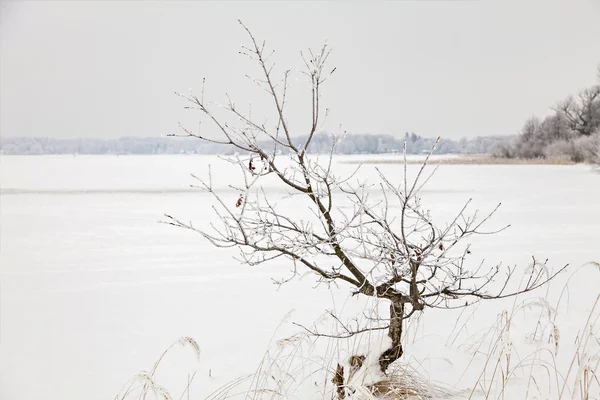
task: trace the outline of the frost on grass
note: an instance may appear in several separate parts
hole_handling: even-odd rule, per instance
[[[164,358],[174,347],[178,346],[191,348],[196,359],[196,361],[200,361],[200,349],[198,344],[193,338],[185,336],[179,339],[172,344],[161,354],[149,371],[142,371],[137,374],[124,385],[115,398],[115,400],[138,399],[154,398],[159,399],[170,400],[173,398],[168,390],[156,381],[156,374],[157,370]],[[195,376],[195,371],[188,379],[188,384],[179,398],[183,398],[184,395],[189,392],[191,382]]]

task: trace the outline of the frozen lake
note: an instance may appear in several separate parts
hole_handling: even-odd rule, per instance
[[[198,235],[157,222],[168,212],[201,226],[213,218],[208,195],[189,188],[192,173],[202,176],[213,163],[213,180],[235,201],[237,193],[226,188],[234,172],[214,156],[2,156],[0,162],[1,179],[0,272],[0,400],[53,399],[69,400],[113,398],[131,376],[143,369],[149,369],[161,352],[180,336],[192,336],[202,348],[199,367],[188,350],[175,350],[158,374],[179,396],[190,371],[199,368],[192,392],[194,398],[202,398],[221,385],[255,369],[282,319],[292,308],[295,312],[276,334],[276,338],[299,331],[292,321],[308,325],[336,301],[346,300],[347,291],[315,288],[311,276],[277,289],[269,278],[287,276],[288,265],[276,265],[254,268],[242,266],[232,258],[236,251],[216,250]],[[474,256],[525,268],[534,255],[556,267],[569,263],[573,269],[552,284],[552,292],[560,292],[573,271],[585,263],[600,260],[600,175],[586,166],[514,165],[442,166],[423,191],[423,201],[442,219],[450,217],[469,197],[481,210],[491,210],[500,201],[502,206],[490,224],[491,228],[510,223],[513,227],[497,235],[478,238],[474,246]],[[434,311],[426,313],[404,358],[419,360],[431,378],[468,389],[471,372],[458,381],[469,360],[453,360],[457,369],[440,359],[455,354],[443,346],[458,315],[437,318]],[[583,268],[569,280],[569,304],[561,315],[561,338],[570,342],[582,326],[600,289],[600,272]],[[503,308],[513,306],[511,301],[494,303],[478,313],[471,333],[494,320]],[[356,157],[336,157],[334,168],[341,176],[357,166],[343,163]],[[391,180],[400,177],[402,165],[385,164],[380,168]],[[375,181],[374,165],[367,165],[359,176]],[[277,187],[267,186],[275,195],[283,193]],[[244,331],[242,338],[233,332]]]

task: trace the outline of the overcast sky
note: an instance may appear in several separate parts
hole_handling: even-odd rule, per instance
[[[600,61],[600,0],[549,0],[342,2],[305,2],[97,1],[56,1],[2,1],[0,31],[0,127],[2,136],[104,137],[135,136],[157,136],[178,131],[177,122],[195,126],[198,115],[183,111],[184,102],[172,92],[200,89],[203,76],[207,78],[206,97],[221,103],[226,92],[241,104],[251,103],[256,117],[268,104],[266,95],[243,76],[260,72],[255,65],[238,54],[239,46],[249,42],[236,20],[240,18],[276,52],[276,72],[301,69],[300,50],[319,47],[326,38],[333,51],[329,64],[338,68],[324,89],[325,105],[331,109],[326,130],[340,127],[347,132],[401,134],[407,131],[423,135],[453,137],[515,133],[529,116],[547,114],[549,107],[567,95],[595,83],[596,66]],[[295,73],[291,91],[290,119],[294,132],[302,135],[309,120],[307,96],[300,73]],[[206,134],[212,128],[203,125]]]

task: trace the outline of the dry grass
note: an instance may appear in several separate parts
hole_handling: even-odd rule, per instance
[[[344,349],[336,339],[320,339],[322,346],[317,346],[317,340],[305,333],[279,341],[268,351],[254,374],[234,381],[218,390],[205,400],[260,399],[338,399],[338,389],[331,381],[335,371],[334,366],[341,360],[348,361],[344,355],[358,350]],[[388,377],[372,383],[368,380],[348,383],[349,377],[345,373],[344,382],[345,400],[373,400],[377,399],[394,400],[428,400],[448,398],[454,391],[446,388],[423,377],[419,372],[408,365],[396,362],[388,372]]]
[[[445,157],[441,154],[437,160],[442,164],[447,165],[574,165],[575,163],[565,156],[555,157],[526,159],[522,158],[506,158],[485,154],[483,155],[461,155],[457,157]],[[396,159],[351,160],[344,162],[350,164],[404,164],[404,160],[400,157]],[[407,164],[423,164],[422,160],[416,160],[407,159]]]
[[[172,396],[166,388],[156,382],[156,372],[162,361],[172,348],[180,346],[191,348],[197,361],[200,359],[200,349],[196,341],[190,337],[182,337],[176,341],[163,352],[156,361],[153,366],[149,371],[142,371],[129,380],[121,389],[115,398],[115,400],[139,399],[138,400],[154,399],[173,400]],[[195,376],[195,373],[188,377],[188,383],[179,399],[183,399],[186,394],[189,395],[190,385]]]
[[[468,398],[503,399],[513,398],[509,395],[510,383],[526,380],[526,388],[522,398],[541,398],[591,400],[600,398],[600,294],[596,297],[585,323],[575,338],[562,338],[560,328],[557,322],[558,311],[562,298],[562,294],[555,305],[551,305],[547,298],[535,298],[513,303],[513,307],[499,315],[496,323],[478,339],[474,338],[468,339],[466,347],[473,354],[471,362],[484,355],[483,366]],[[523,339],[515,336],[514,325],[527,319],[526,328],[532,330],[525,336],[532,345],[527,354],[520,354],[513,345],[513,340]],[[576,343],[575,349],[568,349],[569,353],[559,354],[560,342],[567,345]],[[600,269],[599,264],[592,261],[574,272],[572,276],[585,267],[590,266]],[[531,312],[538,312],[538,319],[531,319]],[[565,371],[565,356],[570,363]],[[562,293],[568,289],[568,281]],[[527,318],[515,318],[521,316]]]
[[[563,337],[557,317],[563,295],[552,305],[547,296],[523,300],[515,299],[510,309],[501,312],[492,327],[477,336],[469,336],[460,348],[473,354],[468,369],[476,368],[477,380],[468,383],[471,389],[460,392],[454,388],[445,386],[426,378],[426,371],[419,371],[414,366],[421,368],[416,360],[400,360],[391,366],[386,377],[371,379],[364,373],[359,380],[348,374],[344,376],[346,400],[402,400],[489,399],[506,400],[514,398],[514,389],[519,390],[518,398],[540,398],[589,400],[600,399],[600,294],[596,297],[588,316],[575,338]],[[383,334],[380,330],[349,339],[316,338],[305,332],[273,341],[254,373],[234,380],[216,390],[206,400],[257,399],[336,399],[337,387],[331,382],[338,363],[344,364],[346,372],[351,371],[352,357],[365,354],[367,346]],[[189,381],[181,396],[174,397],[155,381],[155,373],[165,355],[175,346],[190,347],[198,358],[200,349],[193,339],[186,337],[177,341],[164,352],[148,372],[143,371],[132,378],[122,389],[116,400],[159,398],[166,400],[189,397]],[[530,344],[526,354],[521,354],[512,343],[526,338]],[[572,276],[585,267],[600,271],[600,263],[592,262],[575,271]],[[447,345],[451,347],[456,340],[451,333]],[[458,333],[463,329],[458,322],[454,329]],[[317,324],[328,323],[327,318],[321,318]],[[526,319],[528,325],[514,329]],[[569,288],[567,283],[562,293]],[[557,362],[561,355],[563,362]],[[288,319],[289,314],[280,325]]]
[[[356,398],[367,400],[373,399],[396,400],[414,400],[443,399],[457,395],[456,390],[441,385],[423,377],[418,371],[405,364],[397,362],[388,369],[389,378],[374,385],[358,387],[356,392],[361,394]]]

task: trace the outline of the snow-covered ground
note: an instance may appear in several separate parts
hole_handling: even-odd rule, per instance
[[[160,223],[165,212],[204,226],[214,218],[209,195],[189,189],[191,172],[203,177],[212,163],[213,182],[234,202],[238,194],[226,186],[235,179],[235,171],[214,156],[2,156],[0,163],[1,200],[0,246],[0,399],[112,399],[127,380],[142,369],[150,369],[160,353],[181,336],[194,337],[201,349],[199,365],[190,350],[176,348],[167,355],[156,376],[178,399],[190,373],[197,369],[190,397],[200,399],[231,380],[255,371],[270,343],[300,331],[292,322],[309,325],[328,309],[337,308],[349,316],[365,307],[357,298],[349,298],[345,287],[328,291],[308,276],[278,288],[269,278],[288,277],[289,265],[246,267],[233,260],[234,251],[214,249],[198,235]],[[460,312],[427,311],[409,330],[404,359],[424,377],[465,391],[479,382],[476,395],[496,390],[480,375],[485,368],[491,376],[498,357],[487,362],[485,340],[478,339],[496,323],[503,310],[515,310],[510,331],[503,335],[504,356],[511,354],[511,367],[521,363],[504,392],[505,398],[525,398],[529,374],[536,378],[527,395],[531,398],[556,398],[556,374],[546,366],[530,366],[538,353],[543,360],[555,360],[555,369],[565,375],[574,356],[577,334],[583,328],[600,289],[600,270],[584,263],[600,260],[600,175],[586,166],[443,165],[422,192],[423,202],[442,221],[451,217],[469,197],[481,210],[491,210],[499,201],[503,204],[489,227],[513,226],[497,235],[479,237],[473,241],[473,261],[504,262],[525,271],[533,255],[555,267],[570,263],[568,272],[552,283],[547,298],[554,308],[568,280],[556,317],[538,301],[520,309],[513,299],[492,302]],[[297,398],[305,399],[318,392],[320,383],[308,380],[289,386]],[[355,170],[352,156],[338,156],[334,166],[338,176]],[[379,168],[392,180],[401,178],[402,165],[386,164]],[[548,343],[549,321],[555,324],[559,338],[558,349]],[[375,165],[365,166],[358,176],[376,183]],[[267,190],[280,197],[285,192],[266,181]],[[546,327],[543,338],[533,335],[536,325]],[[591,343],[591,355],[598,351],[598,343]],[[547,297],[542,289],[532,297]],[[544,345],[553,352],[538,350]]]

